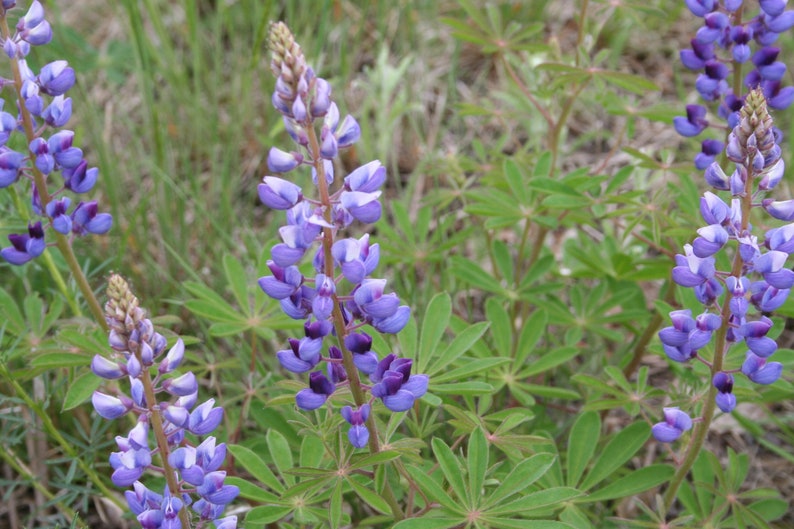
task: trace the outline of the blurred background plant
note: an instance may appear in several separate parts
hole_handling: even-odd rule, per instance
[[[657,498],[676,463],[664,447],[650,440],[649,428],[662,404],[687,402],[703,374],[691,366],[668,365],[656,335],[670,309],[695,306],[695,298],[668,285],[672,256],[692,236],[703,178],[690,165],[700,145],[680,139],[670,123],[692,92],[695,76],[678,65],[678,55],[698,26],[680,2],[526,0],[521,2],[320,0],[309,9],[300,1],[219,0],[47,2],[56,37],[36,61],[67,57],[77,73],[73,125],[89,162],[100,167],[100,191],[116,222],[110,236],[76,247],[97,292],[111,270],[126,276],[145,300],[161,333],[186,337],[188,367],[227,410],[223,434],[237,463],[227,469],[242,492],[237,512],[247,527],[391,526],[372,481],[388,479],[366,460],[353,460],[350,476],[336,475],[352,454],[327,426],[336,416],[297,414],[291,399],[298,384],[279,368],[274,354],[298,328],[255,285],[277,235],[278,215],[257,203],[256,186],[266,171],[267,148],[286,133],[270,103],[269,55],[264,45],[269,20],[286,20],[315,69],[331,83],[341,112],[354,114],[364,133],[340,173],[376,157],[388,168],[386,219],[376,227],[383,268],[416,317],[395,343],[375,343],[377,352],[400,351],[432,378],[429,393],[403,421],[378,417],[389,440],[389,457],[400,456],[401,476],[389,476],[405,505],[426,518],[405,520],[399,527],[526,527],[526,518],[544,519],[536,527],[720,527],[790,527],[794,519],[786,499],[794,496],[791,322],[778,338],[785,376],[770,388],[735,388],[745,405],[717,420],[688,484],[671,512],[661,512]],[[97,386],[88,366],[93,355],[107,350],[101,331],[69,311],[45,271],[33,263],[21,269],[0,264],[0,457],[0,527],[68,527],[77,512],[77,527],[132,527],[123,499],[106,478],[113,431],[83,403]],[[0,236],[9,233],[13,208],[0,193]],[[789,112],[774,116],[787,138],[794,138]],[[790,35],[783,37],[783,56],[794,51]],[[783,319],[794,315],[791,301],[778,312]],[[779,193],[791,194],[787,177]]]

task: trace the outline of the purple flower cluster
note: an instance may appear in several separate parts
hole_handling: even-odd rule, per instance
[[[267,159],[269,169],[276,173],[285,173],[302,166],[310,166],[317,198],[309,198],[298,184],[275,176],[265,176],[258,188],[259,199],[270,208],[286,211],[287,224],[279,229],[282,242],[273,247],[267,264],[272,275],[259,278],[259,285],[270,297],[279,300],[285,313],[295,319],[305,319],[304,337],[289,340],[289,348],[276,354],[283,368],[296,373],[309,372],[325,361],[327,369],[310,372],[309,387],[297,393],[296,404],[305,411],[321,407],[338,386],[351,383],[344,362],[347,354],[357,371],[370,377],[372,387],[362,386],[392,411],[405,411],[427,391],[428,376],[411,374],[412,361],[389,354],[380,360],[372,348],[372,337],[360,329],[368,324],[381,333],[397,333],[407,324],[411,313],[394,292],[386,292],[386,280],[371,278],[379,260],[379,245],[370,243],[368,233],[359,238],[340,238],[338,233],[357,221],[367,224],[376,222],[381,216],[380,189],[386,178],[385,169],[379,161],[373,161],[354,170],[340,182],[335,178],[333,161],[341,150],[352,145],[360,138],[360,125],[350,116],[341,119],[337,105],[331,100],[331,86],[307,65],[299,46],[285,24],[279,23],[271,25],[270,42],[273,53],[272,68],[278,79],[272,100],[296,146],[293,152],[272,148]],[[350,424],[349,439],[356,448],[366,446],[369,436],[365,423],[370,414],[371,400],[355,410],[349,406],[342,408],[342,416]],[[304,276],[297,264],[308,254],[312,256],[313,276]],[[328,356],[323,358],[324,339],[333,335],[338,344],[328,346]]]
[[[207,436],[221,423],[224,409],[214,406],[214,398],[196,406],[199,384],[191,371],[178,376],[173,373],[183,361],[185,349],[181,338],[167,351],[166,339],[155,330],[126,283],[119,275],[112,275],[109,281],[106,319],[110,328],[109,343],[114,352],[113,360],[96,354],[90,367],[95,374],[106,379],[129,379],[130,395],[121,394],[114,396],[97,391],[93,393],[92,402],[97,413],[104,418],[112,420],[131,412],[138,416],[137,422],[126,437],[116,436],[118,451],[111,454],[110,463],[113,469],[111,480],[119,487],[134,487],[125,493],[129,507],[144,529],[190,529],[182,522],[188,518],[182,507],[190,506],[200,524],[214,520],[217,529],[235,529],[236,516],[222,517],[223,510],[240,492],[236,486],[224,485],[225,471],[220,470],[226,456],[226,445],[209,436],[196,446],[186,440],[186,432],[198,436]],[[146,470],[164,473],[167,485],[162,495],[147,488],[140,480]],[[153,466],[152,455],[157,451],[163,460],[163,467]],[[168,393],[171,402],[154,400],[157,393]],[[150,437],[154,437],[158,449],[150,447]]]
[[[67,197],[56,198],[66,191],[82,195],[92,189],[98,179],[98,169],[89,167],[80,148],[73,145],[74,132],[67,130],[48,133],[66,125],[72,114],[72,100],[65,95],[75,82],[75,73],[66,61],[58,60],[44,65],[37,74],[28,66],[26,58],[32,47],[47,44],[52,38],[52,26],[45,20],[42,5],[35,0],[27,12],[17,23],[15,34],[2,34],[2,49],[12,63],[12,79],[0,78],[0,87],[8,85],[14,87],[17,96],[11,105],[19,113],[15,116],[3,110],[6,102],[0,98],[0,188],[8,187],[22,178],[31,181],[31,201],[33,213],[45,219],[29,223],[27,233],[8,235],[11,246],[0,249],[0,255],[11,264],[21,265],[39,256],[46,249],[45,230],[47,225],[60,234],[72,237],[93,234],[105,234],[111,229],[112,215],[99,212],[96,201],[79,201],[72,208],[72,200]],[[15,151],[7,145],[17,136],[25,136],[22,141],[28,148],[23,152]],[[15,6],[15,2],[5,0],[0,9],[0,18],[6,19],[7,12]],[[50,176],[60,172],[60,178],[54,190],[48,190]]]
[[[794,223],[771,229],[759,238],[754,232],[750,220],[752,210],[764,210],[774,218],[790,222],[794,221],[794,200],[778,202],[762,198],[765,193],[774,189],[782,178],[784,166],[763,90],[759,88],[747,94],[741,109],[738,122],[729,136],[726,151],[727,158],[735,164],[735,171],[728,177],[716,161],[705,172],[705,180],[717,190],[730,191],[732,198],[729,205],[714,193],[706,192],[700,201],[700,211],[706,225],[698,230],[698,237],[684,248],[684,254],[676,255],[672,278],[679,285],[693,289],[696,297],[704,305],[704,312],[693,319],[691,310],[677,310],[670,314],[673,325],[660,331],[659,336],[668,357],[677,363],[696,359],[705,363],[711,368],[716,407],[730,413],[737,404],[732,392],[735,373],[741,373],[754,383],[766,385],[775,382],[781,375],[783,364],[769,360],[778,348],[776,342],[769,335],[773,322],[762,314],[774,311],[784,303],[794,283],[794,272],[786,267],[787,258],[794,252]],[[654,426],[653,433],[659,441],[668,442],[677,439],[692,423],[682,418],[683,411],[665,409],[665,422]],[[715,255],[733,246],[731,271],[717,271]],[[719,330],[722,338],[714,346],[714,358],[709,361],[698,352],[709,344]],[[740,345],[743,349],[742,358],[735,359],[727,354]]]
[[[750,90],[760,87],[770,108],[781,110],[787,108],[794,100],[794,87],[784,87],[781,82],[786,72],[786,64],[777,60],[780,49],[773,46],[779,34],[794,26],[794,11],[785,11],[786,0],[761,0],[759,13],[751,19],[742,19],[744,7],[742,0],[686,0],[686,5],[694,15],[703,18],[703,25],[691,41],[691,48],[680,51],[682,65],[691,70],[702,72],[697,78],[695,86],[702,99],[716,106],[718,116],[727,122],[730,130],[738,124],[738,111],[742,106],[742,98],[731,86],[732,74],[741,71],[742,65],[749,62],[753,68],[743,79],[744,86]],[[709,126],[706,106],[692,104],[686,106],[686,116],[674,117],[674,125],[679,134],[689,137],[697,136]],[[724,149],[724,143],[716,139],[707,139],[702,142],[702,150],[695,158],[695,166],[701,170],[706,169]]]

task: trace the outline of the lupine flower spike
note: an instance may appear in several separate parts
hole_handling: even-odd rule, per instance
[[[397,294],[386,291],[387,280],[371,278],[378,264],[379,248],[366,233],[360,238],[340,238],[339,233],[356,221],[365,224],[377,222],[381,215],[380,190],[386,178],[385,169],[379,161],[372,161],[354,170],[342,180],[335,177],[333,161],[341,150],[354,144],[360,137],[359,125],[350,115],[341,120],[337,105],[332,101],[330,83],[315,75],[287,26],[279,21],[270,28],[271,68],[277,79],[272,101],[275,108],[282,114],[286,129],[295,143],[294,150],[271,149],[267,160],[271,172],[283,174],[306,165],[310,167],[315,191],[310,193],[293,181],[268,174],[258,186],[258,195],[263,204],[273,209],[286,211],[287,224],[279,230],[282,242],[273,247],[267,265],[272,275],[259,278],[259,285],[266,294],[279,301],[285,313],[295,319],[305,320],[305,337],[289,339],[289,348],[276,353],[282,367],[297,374],[312,371],[322,362],[327,362],[327,376],[321,369],[309,373],[309,387],[296,394],[296,405],[303,410],[313,410],[325,404],[339,386],[349,385],[357,407],[342,407],[342,416],[351,426],[348,437],[352,445],[361,448],[374,440],[367,427],[372,401],[378,397],[388,409],[396,412],[408,410],[427,390],[428,376],[411,374],[412,361],[389,354],[381,361],[371,348],[372,339],[361,327],[368,325],[382,333],[398,333],[410,318],[410,308],[401,304]],[[308,255],[312,258],[314,276],[305,277],[296,265]],[[367,399],[359,375],[368,375],[372,381],[371,398]],[[326,356],[322,354],[328,339],[333,339]]]
[[[768,335],[773,321],[760,314],[772,311],[784,302],[794,284],[794,273],[785,265],[794,248],[794,223],[772,229],[763,234],[755,234],[749,220],[752,209],[764,209],[774,217],[779,210],[769,206],[776,203],[760,197],[775,188],[783,171],[784,164],[763,90],[759,88],[746,95],[738,120],[727,140],[726,156],[735,166],[734,175],[727,177],[717,162],[713,162],[706,174],[719,175],[716,181],[725,183],[733,196],[730,205],[708,191],[701,200],[701,213],[707,225],[698,231],[700,236],[690,245],[685,245],[685,254],[677,255],[672,277],[679,285],[694,289],[696,297],[704,306],[704,312],[693,318],[690,310],[678,310],[670,314],[673,325],[660,331],[659,336],[668,357],[675,362],[688,362],[695,359],[708,363],[712,370],[712,386],[716,407],[728,414],[736,407],[736,398],[733,394],[734,374],[741,373],[756,384],[771,384],[781,376],[782,364],[770,360],[778,346]],[[692,423],[682,410],[665,408],[665,421],[654,426],[653,435],[663,442],[675,441]],[[713,336],[720,327],[724,329],[724,343],[717,343],[713,360],[707,361],[698,354],[700,350],[710,344]],[[718,272],[714,255],[732,249],[732,269]],[[713,187],[724,189],[721,184]]]
[[[75,83],[75,73],[65,60],[57,60],[44,65],[37,73],[30,69],[26,59],[33,46],[43,46],[52,40],[52,28],[44,17],[44,11],[40,2],[35,0],[17,24],[15,34],[2,34],[4,55],[11,61],[13,78],[0,80],[0,86],[9,85],[15,87],[16,99],[7,104],[0,98],[0,188],[9,187],[21,180],[30,182],[25,191],[30,193],[32,212],[42,219],[29,223],[27,234],[12,234],[8,236],[11,246],[0,249],[0,255],[10,264],[21,265],[41,255],[47,245],[45,237],[48,227],[56,232],[55,236],[66,235],[71,238],[92,234],[106,234],[112,226],[111,214],[100,212],[96,201],[74,201],[64,194],[68,193],[80,195],[91,192],[98,178],[98,169],[88,166],[81,149],[73,144],[74,132],[61,128],[67,125],[72,113],[72,100],[66,95]],[[28,149],[20,152],[8,147],[14,136],[19,136]],[[14,8],[16,2],[3,2],[0,12],[0,17],[5,18],[8,10]]]
[[[99,416],[111,420],[132,412],[138,418],[126,437],[116,436],[118,451],[111,454],[110,463],[114,470],[111,479],[118,487],[133,487],[124,493],[129,507],[143,529],[167,527],[176,528],[206,527],[211,520],[218,528],[235,529],[236,516],[222,516],[225,506],[239,494],[238,487],[224,484],[225,472],[221,470],[226,454],[226,445],[208,435],[219,425],[223,416],[222,408],[214,406],[214,398],[197,406],[198,384],[194,373],[174,374],[184,358],[185,347],[181,339],[168,349],[165,337],[156,332],[124,279],[114,274],[109,280],[105,310],[109,329],[109,344],[114,353],[111,358],[95,355],[91,367],[96,375],[106,379],[128,379],[129,394],[109,395],[96,390],[91,400]],[[143,482],[146,472],[161,473],[167,484],[161,494],[148,488]],[[187,434],[204,438],[200,441],[184,442]],[[157,451],[161,460],[159,465],[153,464],[153,455]],[[167,394],[164,399],[158,399],[158,394]]]

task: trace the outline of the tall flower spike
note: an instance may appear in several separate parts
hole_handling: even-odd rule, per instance
[[[711,391],[716,407],[727,413],[736,407],[736,398],[732,392],[734,381],[732,373],[723,371],[729,355],[736,356],[731,346],[743,342],[744,361],[740,370],[752,382],[763,385],[773,383],[781,376],[782,364],[769,360],[777,351],[777,343],[769,336],[773,323],[771,318],[753,312],[768,312],[782,305],[794,284],[794,274],[787,263],[789,255],[794,252],[794,224],[768,230],[760,242],[749,221],[752,208],[772,209],[773,216],[786,217],[786,203],[762,198],[763,194],[774,189],[783,172],[781,152],[763,89],[757,88],[747,94],[735,125],[729,135],[726,150],[727,158],[736,165],[729,188],[733,196],[730,207],[715,194],[707,192],[701,200],[701,214],[708,225],[700,229],[692,245],[685,245],[685,254],[676,256],[676,265],[672,272],[673,280],[681,286],[694,288],[697,297],[705,306],[705,312],[694,321],[688,309],[670,312],[673,325],[660,331],[659,336],[668,357],[673,361],[684,362],[696,357],[698,349],[708,345],[714,334],[723,337],[724,342],[713,345],[718,352],[709,364],[712,370]],[[665,423],[654,426],[654,435],[662,442],[674,441],[687,427],[681,411],[665,409]],[[731,271],[716,271],[716,256],[719,252],[730,252],[734,263]],[[723,191],[722,178],[710,178],[717,170],[706,170],[706,181]],[[710,295],[704,295],[704,285],[710,285],[714,280],[719,282]],[[722,327],[725,333],[714,333]]]
[[[361,384],[361,376],[375,373],[379,363],[378,355],[371,350],[372,338],[359,329],[367,324],[381,333],[398,333],[410,319],[410,307],[401,304],[396,293],[385,291],[386,280],[373,278],[379,259],[379,246],[366,234],[358,238],[340,238],[340,230],[347,230],[356,222],[364,224],[377,222],[382,215],[381,189],[386,179],[386,170],[378,160],[362,165],[342,179],[334,175],[334,158],[359,140],[362,131],[355,119],[348,115],[343,118],[331,97],[331,86],[308,66],[301,50],[287,26],[280,22],[271,25],[269,40],[272,53],[271,69],[277,78],[272,103],[282,115],[287,132],[295,144],[292,149],[270,148],[267,167],[274,172],[290,174],[291,180],[267,175],[257,189],[261,203],[273,209],[285,211],[287,223],[278,230],[282,241],[271,249],[272,260],[266,263],[272,275],[259,278],[259,286],[269,296],[280,301],[283,310],[289,317],[306,320],[305,337],[288,339],[288,348],[278,351],[277,358],[284,369],[297,373],[312,372],[309,376],[309,387],[296,393],[296,404],[300,409],[313,410],[323,405],[339,385],[349,387],[355,406],[344,407],[343,415],[351,425],[349,440],[356,448],[379,446],[369,406],[378,397],[390,411],[405,411],[427,391],[428,376],[410,374],[410,362],[387,357],[399,370],[382,369],[373,388]],[[294,170],[309,165],[314,194],[297,184]],[[300,272],[299,263],[308,255],[312,260],[314,274]],[[320,362],[327,362],[324,370],[314,370]]]
[[[236,486],[224,484],[225,472],[219,471],[226,453],[226,446],[210,435],[200,443],[183,444],[187,433],[199,436],[208,436],[220,424],[224,409],[215,406],[212,398],[194,408],[198,394],[198,381],[193,373],[173,374],[184,358],[184,343],[180,338],[169,350],[165,338],[157,332],[125,280],[117,274],[112,274],[108,282],[105,316],[110,330],[109,343],[113,352],[113,359],[96,356],[91,363],[92,372],[103,378],[114,379],[127,377],[130,381],[130,396],[122,394],[114,396],[97,391],[92,396],[93,407],[101,417],[111,420],[131,412],[139,417],[136,424],[126,437],[116,437],[118,451],[112,453],[109,460],[113,471],[111,479],[116,486],[135,488],[125,493],[129,507],[143,527],[204,527],[212,520],[217,527],[235,529],[236,517],[222,517],[224,507],[240,493]],[[148,471],[158,472],[165,477],[166,484],[163,495],[156,494],[145,487],[140,481]],[[194,526],[187,511],[188,504],[196,513]],[[162,459],[161,465],[155,465],[152,458],[157,453]],[[150,447],[149,432],[153,434],[157,447]],[[165,400],[157,401],[160,393],[166,393]]]

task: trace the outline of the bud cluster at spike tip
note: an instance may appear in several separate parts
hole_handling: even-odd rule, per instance
[[[679,134],[688,137],[698,136],[709,127],[707,105],[732,129],[739,121],[739,111],[743,103],[743,94],[735,93],[731,83],[734,71],[747,63],[749,71],[743,78],[743,86],[749,90],[759,88],[763,93],[770,108],[782,110],[794,103],[794,87],[782,86],[787,66],[779,58],[780,48],[774,45],[779,35],[794,26],[794,11],[786,10],[786,0],[766,0],[759,2],[757,14],[748,17],[749,5],[741,0],[684,0],[692,14],[703,19],[703,23],[690,43],[690,47],[680,52],[681,63],[688,69],[700,72],[694,85],[707,106],[692,104],[686,106],[686,115],[674,118],[674,125]],[[695,158],[695,167],[700,170],[706,169],[725,148],[722,139],[709,138],[702,141],[701,151]]]
[[[746,96],[737,122],[729,136],[726,149],[727,158],[736,168],[729,177],[716,161],[705,172],[705,180],[717,190],[730,191],[732,197],[729,205],[713,192],[706,192],[700,202],[700,211],[706,225],[698,230],[698,237],[684,248],[684,254],[676,254],[672,277],[676,284],[693,289],[696,297],[704,306],[704,312],[693,318],[691,310],[677,310],[670,313],[672,325],[658,332],[666,355],[675,362],[686,362],[699,357],[698,350],[710,344],[713,334],[725,324],[726,347],[720,353],[723,370],[713,374],[712,384],[716,391],[716,406],[725,413],[731,412],[737,404],[733,391],[734,375],[741,373],[754,383],[764,385],[774,383],[782,374],[782,363],[770,360],[778,348],[776,342],[769,335],[773,321],[764,315],[778,308],[785,302],[794,283],[794,272],[785,264],[794,250],[794,223],[771,229],[764,234],[755,234],[749,221],[750,209],[763,209],[774,218],[790,222],[794,220],[788,201],[759,200],[763,194],[774,189],[782,178],[784,164],[763,90],[755,89]],[[684,412],[675,408],[665,408],[665,421],[654,426],[653,434],[660,442],[671,442],[689,429],[691,422]],[[732,260],[741,259],[740,275],[716,269],[716,256],[720,252],[728,252]],[[749,195],[754,200],[744,201]]]
[[[285,313],[295,319],[306,320],[303,337],[290,339],[288,348],[277,353],[278,360],[285,369],[297,373],[309,372],[309,387],[297,393],[296,402],[301,409],[312,410],[321,407],[338,387],[349,383],[341,349],[335,345],[326,345],[326,338],[339,340],[352,355],[355,368],[373,381],[372,398],[380,398],[386,408],[396,412],[406,410],[427,391],[428,376],[411,374],[412,361],[388,355],[381,360],[372,349],[372,337],[360,328],[367,325],[382,333],[397,333],[408,323],[410,308],[401,304],[398,295],[385,289],[388,281],[371,277],[379,262],[379,246],[366,234],[358,238],[338,238],[338,234],[356,221],[365,224],[377,222],[382,214],[381,188],[386,179],[386,170],[377,159],[355,169],[340,182],[334,175],[334,160],[341,150],[354,144],[360,137],[360,126],[350,115],[341,118],[338,107],[332,100],[330,83],[314,74],[288,27],[280,21],[271,25],[269,42],[272,53],[271,69],[277,78],[272,103],[282,115],[286,129],[295,144],[289,151],[271,147],[267,160],[269,171],[282,175],[303,166],[310,166],[316,199],[291,179],[267,175],[258,187],[259,199],[269,208],[286,211],[286,224],[279,229],[281,241],[271,249],[271,259],[266,263],[271,273],[259,279],[259,285],[266,294],[279,301]],[[349,441],[357,448],[366,446],[369,436],[365,423],[370,414],[371,400],[357,409],[345,405],[341,415],[350,424]],[[304,276],[297,266],[307,256],[313,260],[314,276]],[[346,333],[337,337],[333,323],[335,311],[343,317]],[[331,236],[329,255],[323,244],[324,233]],[[334,276],[328,275],[327,254],[333,261]],[[327,189],[327,203],[323,203],[320,188]],[[313,370],[326,361],[327,370]],[[318,181],[320,170],[324,175],[324,182]],[[316,138],[313,152],[311,138]]]
[[[44,17],[44,9],[39,1],[35,0],[16,25],[14,34],[1,39],[4,56],[17,65],[20,78],[0,78],[1,85],[18,86],[21,99],[8,102],[0,98],[0,189],[16,184],[21,179],[30,181],[30,199],[33,212],[44,220],[30,221],[26,233],[8,235],[11,246],[0,249],[0,255],[12,265],[21,265],[41,255],[46,247],[45,234],[48,227],[60,234],[75,237],[90,234],[106,234],[112,226],[111,214],[100,212],[96,201],[75,201],[63,195],[67,191],[74,194],[84,194],[92,190],[98,178],[98,168],[89,167],[82,150],[73,144],[74,132],[70,130],[52,131],[66,126],[72,114],[72,98],[65,96],[75,83],[75,73],[65,60],[57,60],[46,64],[36,73],[29,67],[26,59],[32,47],[44,45],[52,41],[52,28]],[[13,150],[7,145],[16,136],[22,136],[27,149],[24,153]],[[23,112],[31,120],[34,138],[27,137],[23,125]],[[46,193],[41,193],[34,182],[34,172],[39,173],[48,188]],[[6,17],[8,11],[15,7],[15,2],[4,2],[0,12],[0,17]],[[19,112],[16,116],[6,110]]]
[[[92,402],[97,413],[105,419],[116,419],[128,413],[137,414],[137,421],[126,437],[116,436],[118,451],[111,454],[110,461],[113,472],[111,479],[117,487],[134,487],[125,493],[128,505],[144,529],[164,527],[181,527],[178,511],[188,505],[198,523],[204,524],[210,521],[224,529],[235,529],[236,516],[222,516],[225,506],[240,493],[236,486],[224,484],[225,471],[220,470],[226,456],[226,444],[209,435],[199,443],[184,443],[186,433],[205,437],[221,423],[224,409],[214,406],[214,398],[196,406],[198,395],[198,384],[194,373],[174,374],[184,358],[185,347],[181,339],[168,349],[165,337],[155,331],[125,280],[116,274],[109,279],[105,312],[109,329],[109,344],[114,353],[111,358],[95,355],[90,368],[96,375],[106,379],[128,379],[130,389],[128,394],[111,395],[98,391],[93,393]],[[163,472],[162,468],[153,466],[152,455],[155,446],[150,438],[151,418],[154,413],[162,414],[163,432],[171,452],[162,455],[176,473],[176,480],[180,488],[178,496],[166,486],[162,495],[146,487],[141,480],[146,470]],[[155,394],[167,393],[167,401],[147,402],[142,378],[155,373],[152,382]]]

